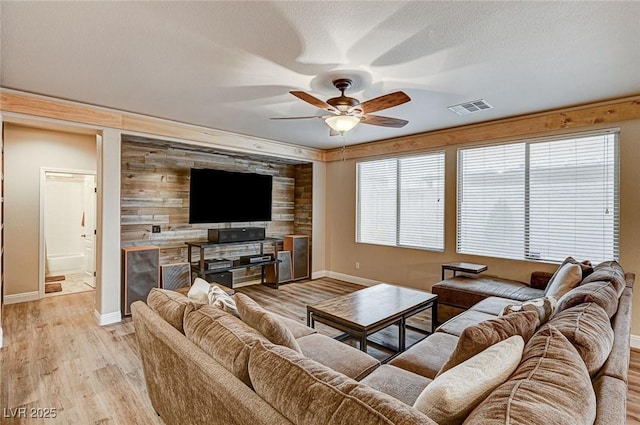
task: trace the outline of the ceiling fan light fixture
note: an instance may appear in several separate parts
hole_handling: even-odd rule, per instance
[[[338,115],[334,116],[326,117],[325,122],[329,127],[338,132],[342,134],[351,130],[360,122],[360,118],[355,116],[347,115]]]

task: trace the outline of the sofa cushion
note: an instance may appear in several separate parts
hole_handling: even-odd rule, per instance
[[[400,354],[388,363],[392,365],[423,376],[432,379],[436,376],[455,348],[459,338],[453,335],[441,332],[436,332],[425,339],[413,345],[406,351]]]
[[[186,315],[184,322],[185,336],[247,385],[251,386],[247,366],[251,347],[258,341],[266,341],[266,338],[253,328],[246,324],[236,317],[216,307],[206,305]]]
[[[606,261],[595,266],[592,274],[583,280],[582,284],[585,284],[597,281],[610,281],[613,285],[619,298],[626,285],[625,273],[620,264],[615,261]]]
[[[574,345],[592,377],[598,372],[608,358],[613,346],[614,334],[608,316],[600,306],[594,303],[580,305],[564,310],[558,314],[548,323],[560,332]]]
[[[545,291],[545,297],[552,297],[558,299],[566,293],[577,286],[582,279],[582,271],[579,265],[571,263],[564,263],[549,282]]]
[[[503,316],[507,314],[515,313],[523,311],[534,311],[538,316],[539,326],[545,323],[549,320],[556,310],[557,300],[552,297],[545,297],[532,300],[526,301],[518,305],[508,305],[501,311],[499,316]]]
[[[451,319],[438,327],[436,331],[458,336],[467,328],[487,320],[494,319],[494,315],[472,310],[468,310]]]
[[[491,346],[497,343],[513,336],[518,335],[522,337],[525,343],[531,338],[535,331],[538,324],[538,316],[536,312],[526,311],[522,312],[510,314],[503,317],[487,320],[467,328],[461,334],[454,351],[439,371],[438,376],[461,363],[469,359]]]
[[[296,425],[365,424],[369,425],[410,424],[422,424],[435,425],[433,421],[413,408],[390,396],[369,387],[343,375],[288,348],[267,343],[258,343],[251,351],[249,362],[249,371],[254,390],[267,402]]]
[[[380,366],[380,362],[366,353],[344,343],[336,340],[325,335],[317,334],[312,334],[297,339],[301,351],[305,356],[349,377],[356,380],[360,380]]]
[[[497,316],[502,312],[505,306],[510,305],[514,305],[514,300],[506,298],[498,297],[489,297],[472,306],[469,310],[477,311]]]
[[[618,304],[618,295],[613,285],[610,281],[595,281],[589,283],[583,284],[575,288],[568,292],[559,299],[556,309],[556,313],[580,304],[593,302],[603,308],[610,319],[617,312]]]
[[[312,334],[318,333],[316,330],[305,325],[301,322],[297,320],[272,312],[278,319],[281,323],[287,327],[295,339]]]
[[[433,381],[421,375],[388,364],[384,364],[365,377],[361,382],[372,388],[394,397],[408,405],[413,405],[416,400],[425,387]]]
[[[243,321],[258,331],[274,344],[283,345],[300,353],[302,352],[296,340],[293,335],[286,326],[279,321],[278,317],[266,310],[245,294],[235,293],[236,303],[240,316]]]
[[[524,342],[521,336],[515,335],[489,347],[480,353],[450,369],[438,377],[428,386],[421,393],[414,404],[416,408],[441,425],[457,425],[462,423],[471,410],[487,397],[494,389],[507,380],[519,364],[521,359],[524,346]]]
[[[575,348],[554,326],[547,325],[534,335],[525,347],[520,365],[507,381],[494,390],[466,419],[465,425],[509,424],[553,424],[592,425],[595,419],[596,401],[593,387],[587,370]]]
[[[174,291],[156,288],[152,288],[147,298],[147,303],[159,316],[170,324],[179,331],[184,334],[183,324],[184,316],[190,312],[198,308],[203,305],[192,300],[181,294]]]

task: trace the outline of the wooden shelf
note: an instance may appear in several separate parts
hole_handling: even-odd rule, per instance
[[[261,240],[221,243],[215,243],[207,241],[196,241],[184,242],[188,247],[188,261],[191,265],[191,270],[197,276],[207,280],[207,276],[228,272],[256,267],[261,267],[261,283],[265,284],[265,266],[276,264],[280,262],[280,260],[273,258],[267,261],[262,261],[253,263],[241,264],[239,260],[234,260],[232,266],[228,267],[209,270],[206,269],[205,249],[219,248],[234,245],[251,245],[260,244],[260,254],[264,254],[264,244],[274,244],[274,254],[277,253],[277,244],[282,242],[282,239],[274,238],[266,238]],[[195,262],[191,261],[192,257],[193,248],[199,249],[199,261]],[[225,282],[225,286],[233,288],[233,282]]]

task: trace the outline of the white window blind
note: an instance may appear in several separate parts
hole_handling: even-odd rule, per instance
[[[619,251],[619,167],[617,133],[608,132],[601,134],[568,138],[562,140],[526,142],[458,150],[458,181],[457,252],[507,258],[561,261],[568,256],[595,261],[617,259]]]
[[[444,151],[416,156],[358,162],[357,167],[357,215],[356,242],[439,250],[444,250]]]

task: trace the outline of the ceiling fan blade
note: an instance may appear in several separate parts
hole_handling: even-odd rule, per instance
[[[388,127],[400,128],[405,126],[409,121],[400,119],[381,116],[375,115],[366,115],[362,118],[361,122],[365,124],[381,126]]]
[[[355,108],[361,109],[365,114],[397,106],[407,102],[411,100],[408,95],[401,91],[391,93],[363,102]]]
[[[305,92],[301,91],[290,91],[291,94],[308,103],[318,108],[333,112],[337,110],[334,107],[323,101]]]
[[[319,118],[323,118],[323,116],[300,116],[298,117],[273,117],[269,119],[274,120],[289,120],[306,119]]]

